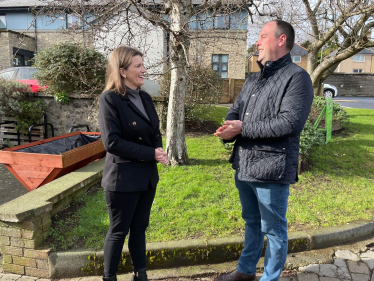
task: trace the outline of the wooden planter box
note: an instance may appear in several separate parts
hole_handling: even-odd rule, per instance
[[[73,171],[85,166],[89,163],[98,159],[105,157],[106,152],[101,140],[98,140],[93,142],[57,155],[49,154],[35,153],[17,152],[17,150],[46,143],[56,140],[80,134],[93,135],[100,135],[100,133],[88,132],[75,132],[63,135],[56,137],[38,141],[9,148],[0,151],[0,163],[3,163],[14,176],[24,185],[27,190],[31,191],[53,180]]]

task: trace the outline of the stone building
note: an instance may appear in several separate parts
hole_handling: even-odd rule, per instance
[[[189,26],[192,34],[190,49],[190,58],[193,63],[209,67],[216,71],[224,79],[230,78],[239,79],[245,79],[245,73],[246,51],[247,27],[247,11],[243,10],[239,10],[229,14],[214,14],[210,11],[198,14],[192,18]]]
[[[35,53],[46,47],[52,46],[60,42],[83,42],[87,45],[92,45],[92,37],[78,17],[73,14],[65,14],[50,16],[40,14],[36,15],[35,12],[40,10],[47,3],[36,0],[4,0],[0,2],[0,46],[2,51],[0,55],[0,69],[16,66],[29,66]],[[68,34],[65,29],[72,25],[77,27],[74,34]]]

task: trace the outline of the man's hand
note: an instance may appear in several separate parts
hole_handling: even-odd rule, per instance
[[[233,138],[237,135],[241,133],[242,123],[242,121],[238,120],[226,120],[224,125],[217,129],[214,135],[221,138],[225,140],[229,140]]]
[[[166,152],[160,147],[156,149],[155,150],[155,160],[160,163],[166,165],[169,163],[169,160]]]

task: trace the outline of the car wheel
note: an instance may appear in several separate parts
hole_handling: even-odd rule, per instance
[[[333,98],[334,96],[334,92],[331,90],[328,90],[324,91],[324,97],[327,98],[331,98],[329,97]]]

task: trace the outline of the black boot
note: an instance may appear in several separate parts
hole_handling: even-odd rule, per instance
[[[146,270],[146,268],[142,268],[144,269],[141,269],[137,271],[134,270],[134,272],[132,276],[131,281],[148,281]]]
[[[103,281],[117,281],[117,277],[116,276],[112,277],[107,277],[103,276]]]

